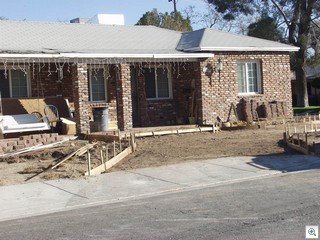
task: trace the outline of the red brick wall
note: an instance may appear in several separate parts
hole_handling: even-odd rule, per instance
[[[289,54],[275,52],[271,53],[257,52],[253,53],[247,52],[236,52],[224,53],[216,52],[214,58],[192,63],[170,63],[172,82],[172,99],[162,100],[146,100],[144,80],[142,75],[138,76],[139,113],[142,126],[154,126],[169,125],[177,123],[187,123],[188,116],[195,116],[200,124],[213,124],[218,117],[225,121],[228,117],[229,110],[232,102],[236,105],[241,118],[241,99],[268,103],[274,101],[280,101],[285,103],[287,116],[292,116],[292,104],[290,78]],[[108,98],[106,103],[90,103],[89,98],[87,72],[87,64],[72,65],[66,63],[63,69],[63,79],[59,83],[55,64],[35,64],[30,67],[31,78],[32,96],[37,97],[61,95],[75,102],[75,107],[78,126],[78,133],[85,133],[89,130],[89,122],[92,118],[92,107],[109,106],[109,120],[118,122],[119,129],[132,129],[132,116],[131,79],[130,66],[125,64],[117,66],[109,64],[110,76],[107,82],[107,92]],[[237,60],[257,60],[261,61],[262,85],[262,93],[245,97],[238,95],[237,70]],[[218,62],[218,58],[222,60],[223,68],[220,75],[214,71],[211,76],[203,72],[203,68],[210,64],[214,67]],[[139,65],[134,67],[139,73]],[[193,92],[193,84],[196,90]]]
[[[45,63],[36,63],[31,66],[30,72],[31,78],[31,91],[32,97],[47,97],[56,96],[60,95],[65,98],[68,98],[70,102],[74,101],[73,89],[74,89],[72,78],[71,68],[71,64],[64,64],[63,71],[63,77],[60,81],[56,65],[52,63],[51,64]]]
[[[117,115],[116,86],[116,69],[117,69],[115,65],[110,65],[105,69],[109,69],[109,75],[105,76],[107,79],[107,101],[104,103],[98,102],[96,103],[91,101],[89,105],[91,109],[89,110],[91,114],[90,119],[93,120],[93,108],[102,107],[108,107],[108,115],[109,121],[117,121]]]
[[[42,96],[53,96],[62,95],[62,97],[67,98],[71,102],[75,102],[74,94],[74,90],[76,90],[74,83],[72,74],[76,74],[74,67],[75,67],[72,63],[64,65],[63,70],[63,77],[61,81],[59,81],[59,76],[55,64],[34,64],[34,72],[32,67],[31,70],[31,81],[32,95],[33,97]],[[110,72],[107,81],[107,94],[108,100],[104,103],[89,103],[87,99],[88,105],[88,117],[89,121],[93,120],[92,108],[99,107],[109,107],[109,121],[117,121],[116,100],[115,68],[115,65],[110,65],[109,70]],[[82,84],[83,87],[87,88],[86,80]],[[41,67],[41,71],[39,73],[39,67]]]
[[[197,94],[193,94],[193,83],[196,83],[199,78],[199,63],[173,63],[169,64],[171,72],[170,74],[172,79],[172,99],[158,100],[146,100],[145,91],[144,79],[142,75],[139,76],[139,85],[138,83],[140,106],[141,126],[157,126],[170,125],[178,123],[187,123],[189,115],[192,115],[192,99],[197,99]]]
[[[77,135],[78,134],[85,134],[90,133],[90,127],[89,123],[91,114],[90,109],[89,102],[88,79],[87,73],[88,67],[87,69],[87,64],[76,64],[76,65],[72,67],[72,71],[74,91],[74,99],[76,126]]]
[[[58,135],[57,133],[44,133],[40,134],[36,134],[24,136],[17,138],[4,139],[0,139],[0,154],[19,150],[26,148],[29,148],[40,144],[44,144],[43,145],[52,143],[63,140],[63,137]]]
[[[118,124],[120,130],[126,130],[131,129],[133,125],[132,120],[132,107],[131,82],[131,78],[130,65],[126,64],[120,64],[118,69],[117,78],[116,76],[117,86],[117,96],[118,100],[117,104]]]
[[[223,69],[220,75],[220,79],[218,73],[214,72],[211,77],[202,72],[201,73],[201,87],[202,103],[203,107],[201,116],[199,116],[199,120],[203,123],[214,123],[219,116],[223,121],[227,120],[230,107],[233,102],[239,111],[243,107],[239,103],[241,99],[249,100],[254,99],[255,101],[264,102],[281,101],[286,103],[286,110],[287,116],[292,116],[292,103],[290,79],[290,74],[289,53],[259,53],[236,52],[234,53],[223,53],[225,54],[216,53],[215,58],[206,61],[201,64],[201,69],[209,64],[215,66],[220,58],[223,64]],[[245,96],[238,95],[237,72],[237,60],[257,60],[261,61],[262,84],[262,93],[257,95]]]

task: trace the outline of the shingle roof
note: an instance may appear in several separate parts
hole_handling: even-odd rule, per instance
[[[289,45],[267,40],[258,38],[241,35],[232,33],[224,32],[218,30],[212,29],[202,29],[195,31],[191,32],[183,33],[177,49],[190,52],[207,51],[297,51],[298,48]]]
[[[185,33],[149,26],[119,26],[88,24],[35,22],[19,21],[0,21],[0,53],[78,53],[121,54],[180,54],[184,52],[236,51],[297,51],[298,48],[288,45],[266,40],[209,29],[203,29],[191,32]]]
[[[172,53],[177,52],[176,48],[182,33],[151,26],[118,26],[91,24],[60,23],[13,21],[0,21],[0,51],[3,52],[55,53],[68,52],[91,53]]]
[[[308,66],[306,68],[306,75],[307,79],[314,79],[320,77],[320,65],[314,67]]]

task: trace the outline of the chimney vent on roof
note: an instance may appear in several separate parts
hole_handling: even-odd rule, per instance
[[[123,14],[98,14],[91,18],[77,18],[70,20],[70,23],[91,24],[95,24],[112,25],[125,25],[124,16]]]
[[[83,24],[87,23],[90,19],[91,18],[77,18],[70,20],[70,23],[78,23]]]

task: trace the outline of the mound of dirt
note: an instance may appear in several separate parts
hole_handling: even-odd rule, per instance
[[[117,171],[148,167],[152,167],[189,161],[209,159],[230,156],[239,156],[262,155],[294,153],[294,151],[286,148],[282,140],[284,130],[284,126],[272,126],[272,128],[264,129],[253,129],[226,131],[222,131],[215,133],[206,132],[200,133],[192,133],[176,135],[169,135],[157,137],[151,137],[136,139],[137,143],[137,151],[129,156],[120,163],[108,171]],[[72,157],[54,169],[50,168],[64,157],[88,143],[87,141],[73,140],[52,148],[32,152],[1,159],[0,162],[0,185],[8,185],[52,179],[67,178],[73,179],[84,177],[84,173],[88,170],[87,156],[83,155],[79,157]],[[101,164],[99,147],[95,147],[90,151],[92,168]],[[109,148],[110,156],[112,155],[112,146]],[[100,143],[96,146],[100,146],[106,143]]]

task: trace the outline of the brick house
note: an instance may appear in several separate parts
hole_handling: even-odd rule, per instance
[[[39,98],[59,96],[74,104],[74,114],[78,134],[90,132],[90,123],[93,119],[93,109],[100,107],[108,107],[108,119],[111,125],[123,130],[139,127],[171,125],[188,123],[188,118],[192,117],[199,124],[213,124],[218,119],[227,120],[231,104],[236,104],[240,119],[248,120],[248,113],[242,110],[248,108],[248,102],[253,101],[261,103],[281,102],[284,115],[292,116],[292,102],[291,95],[289,53],[299,49],[290,45],[209,29],[205,29],[184,33],[148,26],[117,26],[93,24],[0,21],[0,90],[3,98]]]

